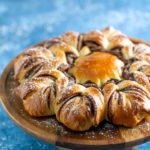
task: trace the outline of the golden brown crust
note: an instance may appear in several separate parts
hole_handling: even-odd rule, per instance
[[[94,41],[93,46],[95,42],[96,46],[97,45],[101,46],[102,48],[107,49],[109,43],[108,42],[108,41],[101,32],[97,31],[92,31],[83,35],[83,41],[85,44],[90,46],[91,45],[92,47],[92,41],[93,43]]]
[[[33,76],[30,80],[26,80],[21,84],[17,87],[16,92],[19,97],[23,100],[24,107],[25,109],[30,115],[35,116],[44,116],[51,115],[55,114],[54,108],[57,94],[60,93],[61,90],[66,87],[69,82],[68,83],[68,78],[61,72],[57,70],[48,70],[45,69],[41,70]]]
[[[105,101],[106,101],[107,109],[107,115],[111,122],[117,125],[122,125],[128,127],[133,127],[135,126],[141,121],[145,118],[146,114],[148,114],[150,111],[150,104],[149,106],[150,100],[150,93],[142,86],[134,81],[126,80],[122,81],[117,84],[111,83],[106,84],[103,89]]]
[[[78,40],[79,34],[78,32],[67,32],[61,36],[61,40],[67,44],[74,47],[75,48],[77,48],[78,44]]]
[[[17,93],[23,100],[24,107],[25,109],[30,115],[35,116],[45,116],[54,114],[53,106],[50,105],[53,105],[55,97],[53,92],[51,92],[53,88],[53,84],[51,80],[47,78],[46,79],[40,78],[36,78],[30,81],[26,81],[19,86],[16,91]],[[50,104],[49,106],[49,102],[50,100]]]
[[[46,49],[42,47],[35,47],[37,48],[32,48],[27,50],[27,51],[24,52],[15,59],[14,64],[14,78],[19,81],[25,80],[23,79],[30,77],[28,76],[34,72],[38,71],[42,65],[46,64],[50,64],[50,67],[52,63],[54,65],[51,67],[55,67],[57,66],[56,60],[52,61],[53,55],[51,52]],[[54,66],[55,64],[56,66]]]
[[[129,59],[133,57],[133,46],[134,44],[130,41],[128,37],[120,32],[111,27],[107,28],[106,27],[103,31],[103,33],[107,38],[109,40],[109,44],[108,49],[110,50],[116,48],[121,48],[121,50],[122,54],[125,59]]]
[[[150,64],[148,62],[141,60],[137,61],[136,61],[131,64],[128,70],[128,73],[131,74],[132,74],[132,79],[136,81],[140,84],[143,85],[150,93]]]
[[[138,44],[134,46],[133,51],[133,56],[138,59],[146,61],[149,63],[150,63],[150,47],[146,45],[141,43],[142,44]]]
[[[84,131],[93,126],[98,126],[102,120],[106,119],[117,125],[122,125],[128,127],[134,127],[142,120],[150,116],[150,47],[143,44],[137,44],[132,42],[127,36],[111,27],[110,27],[100,31],[92,31],[84,34],[80,34],[76,32],[68,32],[58,37],[48,40],[41,44],[28,49],[17,57],[14,62],[14,79],[18,81],[20,85],[15,89],[18,96],[22,99],[25,110],[32,116],[45,116],[56,115],[57,120],[69,128],[76,131]],[[101,90],[103,87],[103,93]]]
[[[73,84],[75,85],[70,86],[62,92],[61,96],[57,98],[55,108],[56,112],[56,116],[59,121],[69,128],[76,131],[83,131],[87,130],[92,126],[96,126],[104,119],[105,111],[105,107],[104,98],[102,94],[97,88],[93,87],[85,88],[84,86],[77,84]]]

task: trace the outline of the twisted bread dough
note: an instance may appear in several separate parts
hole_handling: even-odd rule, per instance
[[[111,27],[101,31],[92,31],[84,34],[80,34],[76,32],[68,32],[58,37],[48,40],[42,44],[40,44],[26,50],[15,59],[14,64],[14,79],[18,81],[19,85],[15,90],[18,96],[22,99],[25,110],[31,115],[35,117],[56,115],[57,120],[69,128],[76,131],[85,131],[94,126],[98,126],[102,120],[106,119],[117,125],[122,125],[128,127],[134,127],[150,114],[150,48],[144,44],[138,44],[134,43],[125,35]],[[70,74],[69,70],[78,62],[77,59],[81,61],[83,57],[85,59],[82,64],[84,64],[86,59],[86,65],[81,65],[77,71],[81,71],[81,68],[86,77],[90,74],[90,78],[87,78],[82,82],[78,80],[74,73]],[[103,63],[101,57],[95,57],[102,55],[111,58],[115,58],[116,62],[108,60]],[[92,82],[91,78],[97,80],[102,80],[98,82]],[[118,74],[116,69],[110,69],[112,68],[118,68]],[[94,73],[98,76],[93,76]],[[93,53],[94,55],[94,61],[93,58]],[[92,65],[89,63],[93,62]]]
[[[110,121],[114,124],[118,125],[122,125],[128,127],[133,127],[137,125],[149,112],[150,114],[150,93],[142,86],[134,81],[127,80],[123,80],[125,81],[122,81],[117,84],[113,83],[109,83],[104,86],[103,90],[106,103],[107,107],[106,109],[107,111],[107,116]]]

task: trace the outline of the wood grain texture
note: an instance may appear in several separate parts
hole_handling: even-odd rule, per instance
[[[111,148],[112,149],[127,147],[136,145],[144,142],[150,140],[150,123],[144,121],[134,128],[130,128],[118,127],[111,124],[105,121],[104,121],[96,128],[92,128],[88,131],[84,132],[74,132],[68,129],[61,124],[56,121],[55,117],[49,117],[35,118],[30,116],[24,111],[23,106],[21,101],[14,93],[15,88],[18,84],[13,78],[13,61],[11,61],[4,71],[1,77],[0,86],[0,96],[3,107],[10,117],[16,124],[29,133],[34,136],[50,143],[67,148],[77,148],[82,149],[84,148],[89,149],[102,148],[106,149]],[[133,38],[131,38],[134,43],[144,42]],[[41,46],[44,43],[39,43]],[[149,42],[145,44],[150,45]]]

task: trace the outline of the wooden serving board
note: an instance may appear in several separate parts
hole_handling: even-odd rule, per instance
[[[49,143],[54,144],[57,146],[74,149],[100,149],[98,148],[107,149],[116,149],[125,148],[137,145],[150,140],[150,123],[144,121],[134,128],[126,128],[113,125],[105,121],[100,124],[97,128],[92,128],[88,131],[84,132],[74,132],[63,126],[62,124],[58,123],[55,117],[45,117],[37,118],[29,116],[23,109],[22,101],[14,94],[14,89],[18,84],[13,78],[13,60],[6,68],[3,73],[1,77],[0,84],[0,96],[2,104],[5,110],[13,121],[28,133]],[[131,38],[135,43],[144,42],[139,40]]]

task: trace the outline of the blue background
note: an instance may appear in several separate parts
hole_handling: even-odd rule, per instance
[[[95,29],[102,29],[103,27],[111,25],[121,30],[125,33],[131,36],[150,41],[150,0],[138,0],[134,1],[120,0],[80,0],[73,1],[61,0],[62,1],[56,0],[0,0],[0,74],[2,72],[7,63],[25,48],[40,41],[44,40],[51,37],[56,36],[64,32],[69,30],[73,30],[83,32]],[[55,147],[32,137],[16,126],[8,117],[5,113],[2,107],[0,105],[0,149],[3,150],[18,150],[29,149],[27,150],[37,149],[35,150],[55,149]],[[150,146],[150,142],[139,146],[138,149],[148,150]]]

